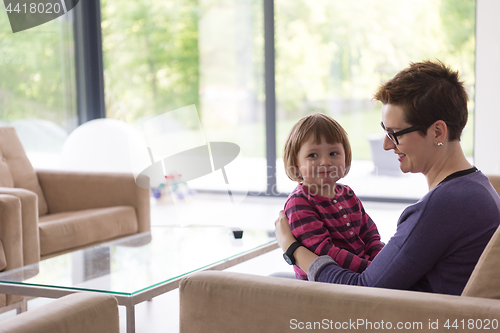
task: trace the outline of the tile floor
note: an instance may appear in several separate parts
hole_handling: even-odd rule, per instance
[[[193,194],[190,199],[175,203],[171,200],[161,199],[152,201],[152,225],[222,225],[234,227],[250,227],[259,229],[274,230],[274,221],[284,204],[285,198],[253,197],[239,198],[243,200],[235,205],[230,203],[224,195]],[[136,333],[179,332],[179,294],[177,289],[150,300],[136,305]],[[386,243],[391,236],[395,232],[397,219],[407,205],[375,202],[364,201],[365,209],[376,223],[383,240]],[[256,258],[227,269],[229,271],[261,275],[267,275],[279,271],[293,271],[282,259],[282,252],[278,249]],[[28,301],[28,310],[50,303],[51,299],[38,298]],[[125,313],[125,308],[120,306],[120,332],[126,332]],[[14,310],[0,315],[0,321],[15,315]],[[203,216],[197,216],[192,212],[204,212]]]

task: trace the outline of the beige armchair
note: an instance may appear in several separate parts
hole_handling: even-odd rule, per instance
[[[23,265],[34,263],[40,259],[101,242],[131,234],[150,231],[150,204],[149,191],[136,186],[133,174],[86,173],[81,172],[43,171],[35,172],[14,129],[9,127],[0,127],[0,193],[16,197],[20,200],[22,227]]]
[[[89,293],[78,293],[66,296],[56,300],[46,305],[5,320],[0,323],[0,333],[66,333],[70,332],[75,333],[119,333],[119,321],[117,300],[113,297],[109,295]]]
[[[133,174],[92,173],[52,171],[35,171],[30,162],[14,129],[10,127],[0,127],[0,242],[0,271],[34,263],[42,259],[102,242],[137,233],[150,231],[150,199],[149,190],[136,186]],[[0,306],[12,303],[10,295],[4,300],[0,299]]]
[[[350,331],[363,332],[384,331],[400,327],[399,331],[440,332],[461,331],[476,332],[484,329],[497,330],[500,326],[500,269],[497,261],[500,256],[500,227],[495,233],[482,254],[461,296],[456,296],[387,289],[332,284],[225,272],[201,272],[183,279],[180,285],[180,333],[212,332],[216,333],[235,332],[291,332],[299,330],[312,331]],[[500,177],[489,177],[493,185],[500,185]]]

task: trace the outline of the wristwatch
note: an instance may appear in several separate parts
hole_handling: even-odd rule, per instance
[[[295,251],[299,246],[303,246],[300,242],[296,241],[295,242],[291,244],[283,255],[284,260],[290,265],[295,265],[296,261],[293,255],[293,254]]]

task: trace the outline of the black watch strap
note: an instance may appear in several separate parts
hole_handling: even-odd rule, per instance
[[[299,246],[303,246],[300,242],[296,241],[295,242],[291,244],[283,255],[284,258],[286,262],[290,265],[295,265],[296,261],[294,256],[292,255]]]

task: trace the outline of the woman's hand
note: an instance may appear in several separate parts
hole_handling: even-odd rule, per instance
[[[285,211],[280,211],[278,219],[275,222],[275,233],[278,244],[284,252],[288,249],[290,245],[296,241],[296,239],[292,233],[289,225],[289,221],[284,212]],[[294,256],[296,260],[296,265],[300,267],[303,271],[307,273],[310,265],[318,256],[303,246],[299,246],[295,251]]]
[[[275,223],[275,233],[278,244],[284,253],[292,243],[296,241],[296,239],[293,235],[290,228],[288,219],[283,210],[279,212],[279,216]]]

